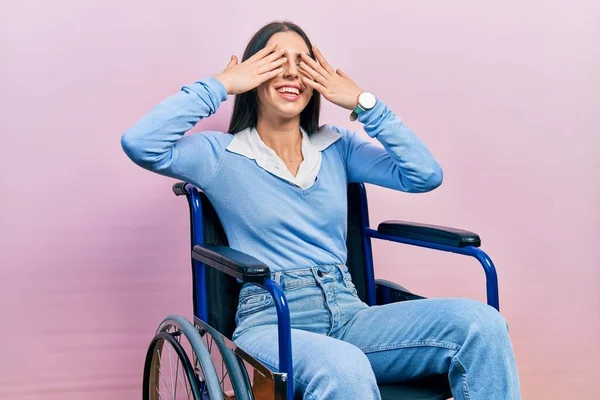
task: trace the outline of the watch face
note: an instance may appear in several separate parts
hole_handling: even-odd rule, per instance
[[[372,93],[368,92],[363,92],[359,97],[359,103],[363,109],[370,109],[374,107],[376,103],[377,99],[376,98]]]

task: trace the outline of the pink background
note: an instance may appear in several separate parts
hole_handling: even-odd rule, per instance
[[[252,33],[271,19],[289,18],[303,26],[334,66],[343,68],[356,82],[380,96],[426,141],[446,171],[444,185],[433,193],[415,196],[369,186],[372,223],[397,218],[461,227],[478,232],[499,270],[502,311],[510,322],[525,399],[593,399],[592,389],[600,376],[600,329],[599,214],[600,4],[596,1],[370,1],[359,7],[346,1],[248,2],[182,0],[76,1],[3,1],[0,17],[1,64],[0,131],[2,135],[0,229],[0,399],[139,399],[144,351],[159,321],[169,313],[191,314],[187,208],[183,199],[171,195],[172,180],[146,172],[130,162],[120,148],[120,135],[156,103],[185,84],[221,71],[233,52],[239,56]],[[427,296],[466,296],[484,300],[483,272],[474,259],[377,242],[377,276],[394,279]],[[323,121],[361,130],[347,120],[347,112],[325,103]],[[232,104],[230,99],[201,129],[226,127]]]

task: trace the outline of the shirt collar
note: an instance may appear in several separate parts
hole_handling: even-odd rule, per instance
[[[235,134],[233,139],[227,147],[228,151],[242,155],[250,159],[256,159],[265,154],[274,154],[276,153],[263,142],[255,128],[249,127]],[[310,136],[301,126],[303,151],[305,147],[309,147],[311,150],[322,151],[341,138],[341,134],[334,131],[330,128],[324,126]]]
[[[300,165],[296,176],[292,175],[273,149],[269,148],[262,140],[255,128],[247,128],[235,134],[233,139],[227,147],[228,151],[238,154],[253,160],[257,163],[259,167],[278,177],[294,184],[306,190],[316,182],[322,159],[322,151],[341,138],[340,134],[327,127],[323,127],[318,131],[309,136],[301,127],[303,161]]]

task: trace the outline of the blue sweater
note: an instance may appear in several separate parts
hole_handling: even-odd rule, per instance
[[[273,272],[326,264],[342,264],[346,262],[347,201],[346,192],[348,182],[365,182],[407,192],[426,192],[439,186],[442,181],[442,170],[427,148],[380,99],[374,108],[362,113],[358,119],[368,135],[377,139],[383,147],[362,138],[354,132],[327,124],[319,128],[336,131],[342,137],[322,151],[322,163],[315,183],[305,190],[268,172],[257,165],[255,160],[226,150],[234,136],[228,133],[210,131],[183,136],[197,122],[214,114],[221,103],[227,99],[226,88],[216,79],[211,77],[188,86],[160,103],[122,136],[122,147],[131,160],[140,166],[154,172],[191,183],[203,190],[212,203],[220,218],[231,247],[255,257],[270,267]]]

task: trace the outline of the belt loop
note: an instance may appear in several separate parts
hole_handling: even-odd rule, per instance
[[[344,282],[345,286],[349,288],[353,287],[352,286],[352,280],[351,275],[348,277],[346,277],[342,268],[346,265],[344,264],[336,264],[337,269],[339,270],[342,282]]]
[[[281,282],[281,274],[283,274],[279,271],[273,274],[273,279],[279,286]]]

